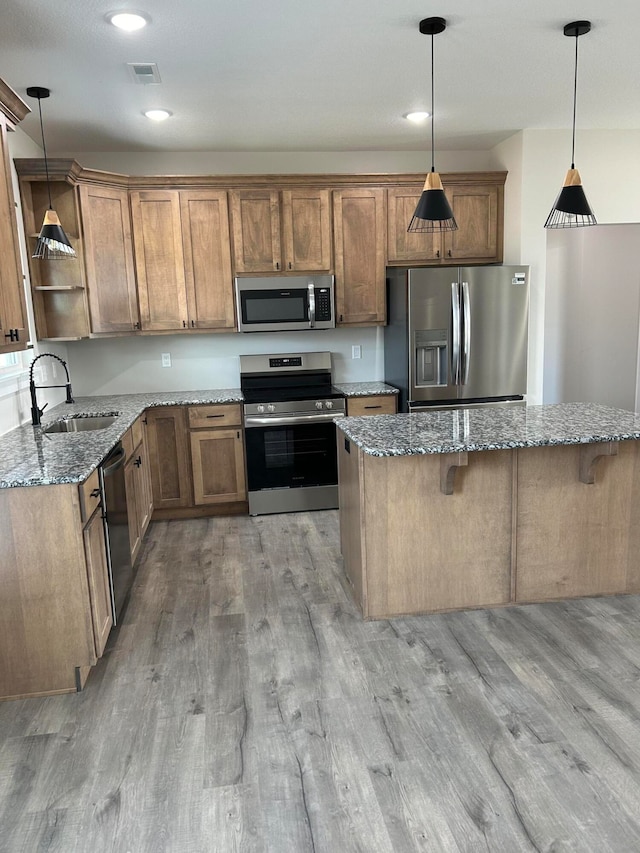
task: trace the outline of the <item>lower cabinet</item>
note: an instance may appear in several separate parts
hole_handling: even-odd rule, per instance
[[[112,622],[105,541],[98,487],[98,474],[95,470],[84,483],[0,489],[0,578],[2,585],[0,600],[0,699],[16,698],[73,692],[82,687],[91,669],[103,652]]]
[[[243,441],[240,406],[236,404],[226,405],[189,407],[189,425],[194,428],[190,430],[190,439],[194,493],[194,502],[197,505],[231,503],[246,500],[246,486]]]
[[[397,394],[385,394],[383,395],[376,395],[347,398],[346,402],[347,410],[346,412],[347,416],[358,416],[388,414],[397,414]]]
[[[141,416],[122,439],[126,454],[125,471],[125,485],[127,500],[127,509],[132,565],[138,556],[144,535],[150,521],[153,508],[153,501],[151,481],[151,470],[146,432],[145,416]]]
[[[98,507],[93,514],[83,531],[93,630],[97,657],[102,656],[113,621],[110,590],[102,513],[102,508]]]
[[[246,485],[241,407],[238,403],[189,406],[159,407],[146,411],[153,496],[153,518],[166,519],[211,514],[215,512],[246,511]]]

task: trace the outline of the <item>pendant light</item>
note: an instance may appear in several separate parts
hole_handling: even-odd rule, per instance
[[[446,29],[446,20],[440,17],[431,17],[422,20],[419,25],[420,33],[431,36],[431,170],[427,176],[421,196],[408,228],[407,232],[436,232],[457,230],[457,224],[443,188],[440,176],[435,170],[434,159],[435,144],[434,123],[434,50],[433,37]]]
[[[38,102],[42,141],[44,157],[49,206],[45,214],[43,224],[37,240],[33,258],[45,260],[70,259],[78,256],[61,226],[59,218],[52,205],[50,182],[42,116],[41,100],[50,97],[50,89],[43,87],[35,86],[27,88],[26,92],[29,97],[37,98]]]
[[[564,228],[588,226],[597,224],[596,219],[590,207],[583,189],[579,172],[575,167],[574,157],[575,149],[576,109],[578,57],[578,37],[590,32],[591,26],[590,21],[576,21],[565,25],[563,31],[565,36],[575,37],[575,54],[573,106],[572,141],[571,168],[567,172],[564,184],[545,223],[545,228]]]

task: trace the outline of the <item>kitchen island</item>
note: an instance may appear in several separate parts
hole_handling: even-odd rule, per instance
[[[640,592],[640,416],[622,410],[590,404],[574,403],[542,406],[493,407],[362,418],[342,418],[338,424],[341,547],[348,579],[366,619],[598,595]]]

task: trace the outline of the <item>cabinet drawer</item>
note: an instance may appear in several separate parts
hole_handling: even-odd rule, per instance
[[[91,516],[100,503],[100,493],[98,468],[92,472],[92,473],[79,487],[82,522],[86,522]]]
[[[389,394],[387,395],[382,395],[362,397],[347,398],[347,416],[353,416],[373,415],[386,414],[396,414],[396,394]]]
[[[231,426],[236,426],[241,424],[241,407],[237,404],[219,404],[215,405],[192,406],[188,410],[189,428],[193,429],[202,428],[213,428]]]

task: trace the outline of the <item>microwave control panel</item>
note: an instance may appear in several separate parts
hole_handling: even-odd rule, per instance
[[[331,321],[331,305],[330,292],[329,288],[318,288],[315,294],[316,306],[315,321]]]

